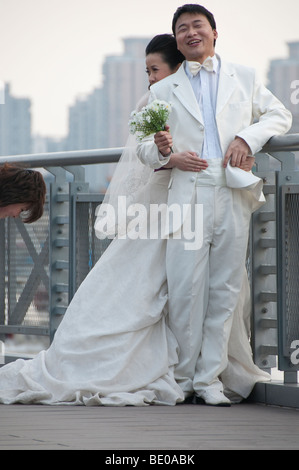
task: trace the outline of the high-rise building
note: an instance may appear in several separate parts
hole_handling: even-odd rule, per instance
[[[288,58],[271,60],[268,75],[268,87],[283,103],[291,112],[293,115],[293,124],[290,133],[299,133],[299,41],[288,42],[289,54]]]
[[[103,82],[104,100],[104,108],[106,127],[106,147],[121,147],[125,145],[129,133],[128,124],[131,112],[135,109],[137,103],[147,91],[148,86],[148,82],[145,70],[145,50],[150,38],[135,38],[131,37],[123,39],[125,52],[122,55],[106,57],[103,67],[104,83]]]
[[[148,83],[145,71],[145,48],[150,38],[123,38],[124,52],[120,55],[106,56],[102,69],[103,81],[102,86],[95,88],[90,94],[83,96],[78,96],[74,105],[69,108],[67,150],[75,150],[97,148],[120,147],[125,145],[128,135],[128,122],[132,111],[140,99],[147,91]]]
[[[4,88],[4,95],[1,100],[0,109],[0,155],[10,155],[27,154],[31,153],[31,101],[26,98],[17,98],[11,95],[10,86],[7,82]]]
[[[75,104],[69,108],[69,130],[67,140],[67,150],[73,150],[102,148],[104,140],[103,121],[104,117],[103,110],[103,90],[100,88],[95,88],[91,93],[86,96],[77,97]]]
[[[125,38],[124,43],[124,52],[120,55],[106,56],[102,69],[103,81],[102,86],[94,89],[90,94],[83,96],[78,96],[74,105],[69,108],[68,134],[65,140],[66,144],[66,150],[78,150],[104,148],[119,147],[125,146],[129,133],[128,121],[131,113],[135,108],[137,103],[147,91],[148,82],[145,70],[145,48],[150,38]],[[111,176],[111,165],[97,165],[92,167],[86,166],[85,171],[87,180],[90,184],[91,190],[104,191]]]

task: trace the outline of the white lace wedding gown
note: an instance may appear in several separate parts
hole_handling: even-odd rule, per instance
[[[173,370],[178,358],[177,343],[167,324],[167,287],[165,265],[166,240],[135,239],[114,239],[77,291],[56,333],[52,344],[48,350],[40,352],[32,361],[19,359],[2,367],[0,371],[0,403],[48,404],[138,406],[150,404],[174,405],[184,399],[183,393],[175,381]],[[235,316],[229,351],[229,365],[222,379],[227,390],[239,400],[243,397],[247,397],[256,382],[267,380],[268,376],[254,365],[243,315],[243,296]],[[166,202],[169,171],[153,172],[150,181],[150,203]]]

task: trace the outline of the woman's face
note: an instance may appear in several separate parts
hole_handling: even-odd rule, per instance
[[[151,53],[146,56],[146,72],[147,72],[150,85],[152,85],[157,82],[175,72],[178,67],[176,69],[172,70],[168,64],[164,61],[163,56],[159,53]]]
[[[5,219],[3,218],[11,217],[16,218],[20,216],[21,212],[28,210],[27,205],[23,203],[18,203],[16,204],[12,204],[7,206],[1,207],[0,208],[0,219]]]

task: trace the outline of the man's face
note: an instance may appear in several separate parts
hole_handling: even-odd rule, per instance
[[[206,58],[215,54],[214,46],[214,42],[217,38],[218,34],[216,30],[213,30],[207,18],[201,14],[196,14],[184,13],[178,18],[175,28],[175,34],[178,48],[187,60],[203,63]]]

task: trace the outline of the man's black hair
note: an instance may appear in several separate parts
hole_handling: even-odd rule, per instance
[[[202,5],[196,4],[185,4],[177,9],[173,16],[172,27],[173,34],[175,35],[175,28],[177,21],[181,15],[185,13],[196,14],[201,14],[205,16],[208,20],[213,30],[216,30],[216,23],[213,14],[204,7]]]

